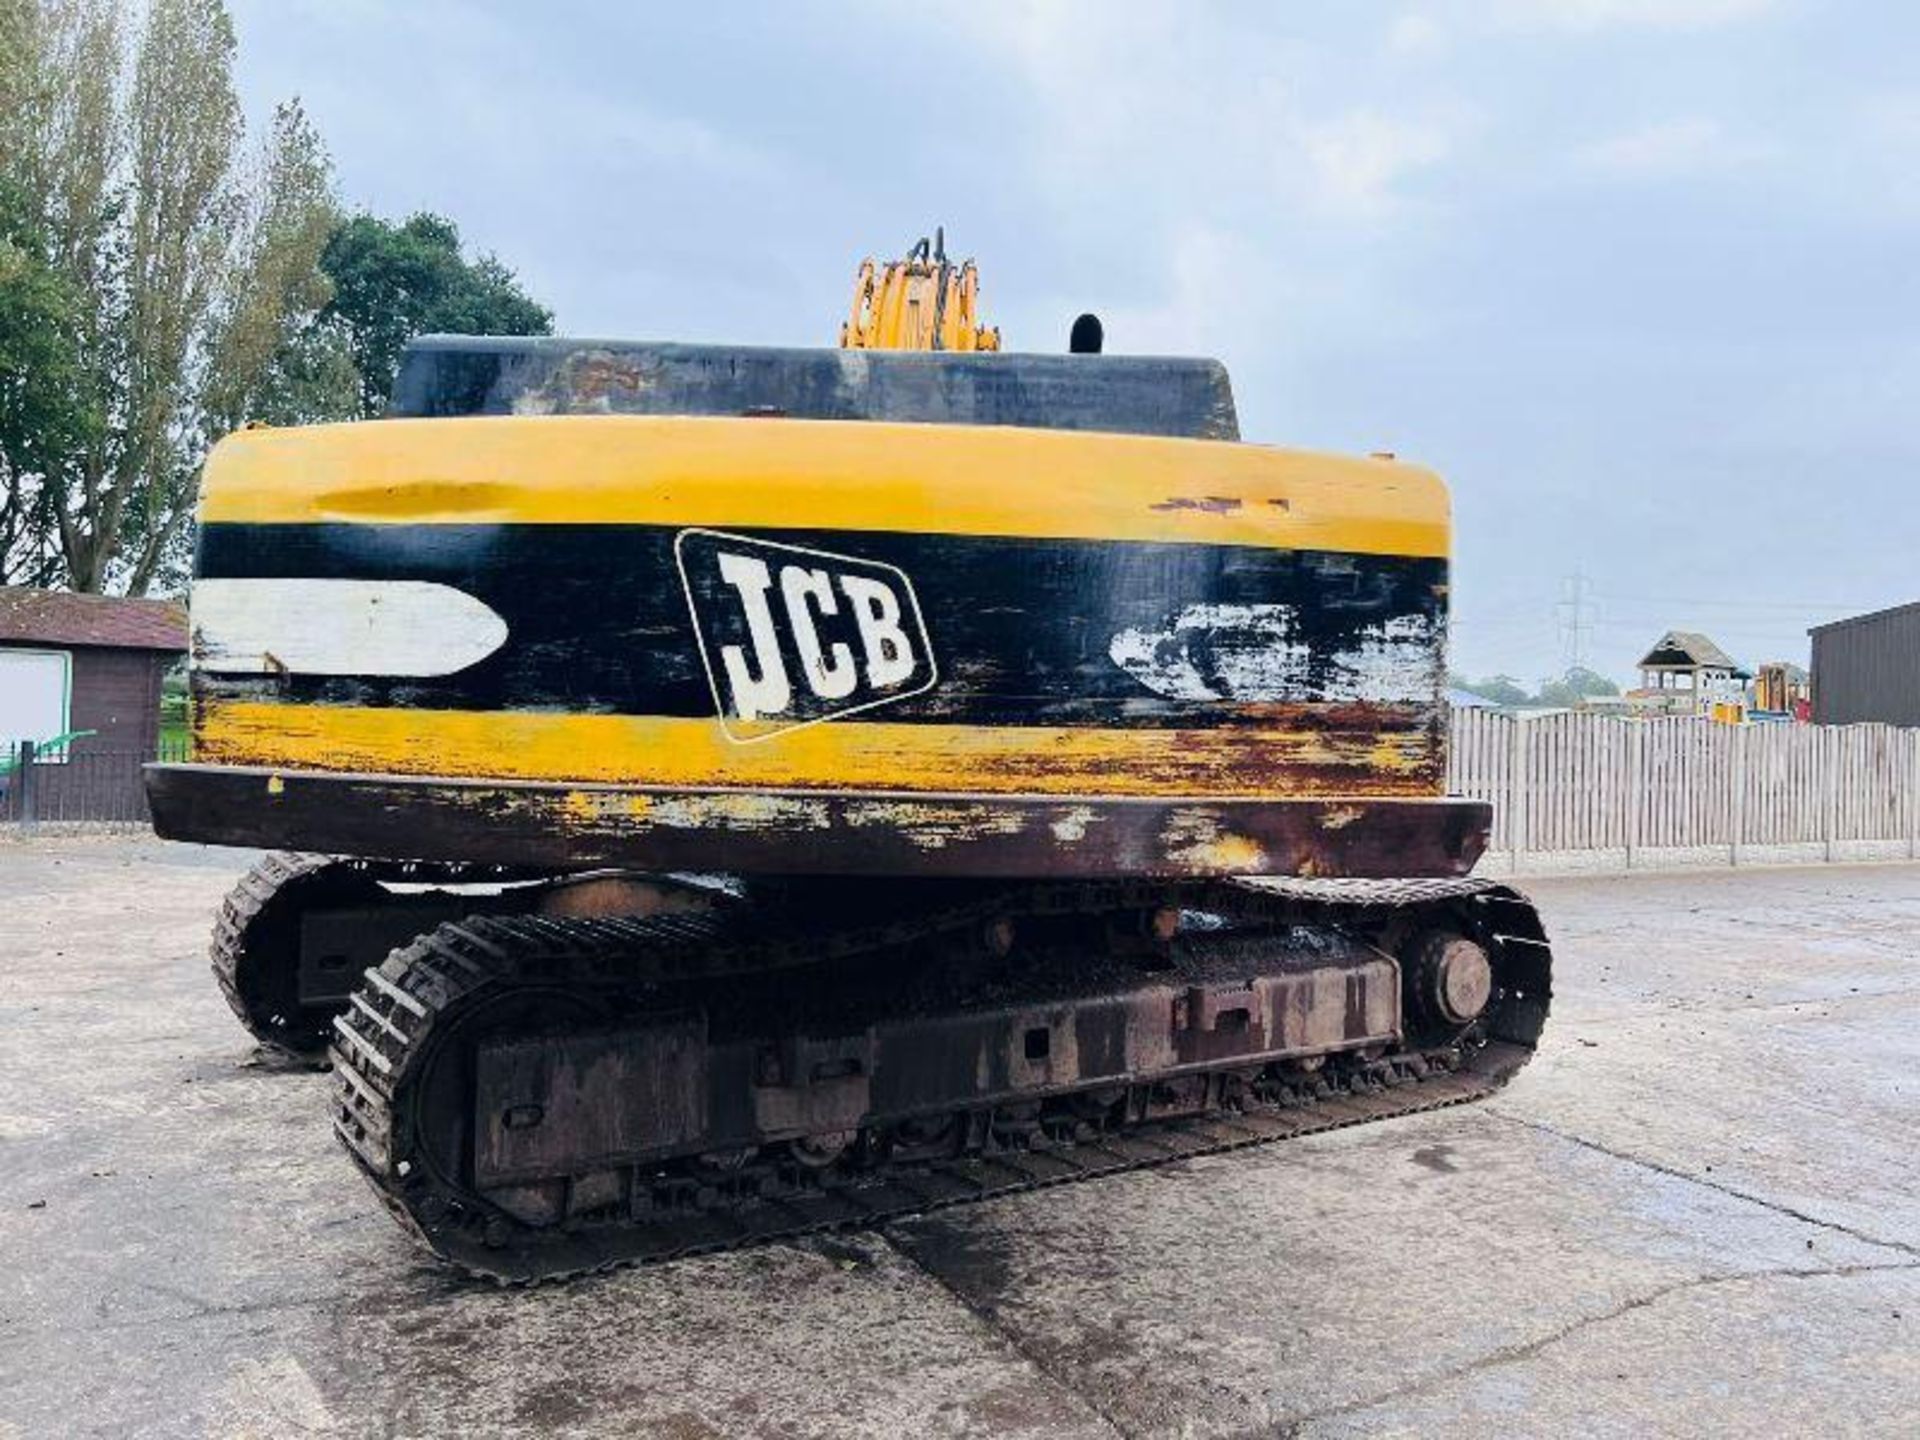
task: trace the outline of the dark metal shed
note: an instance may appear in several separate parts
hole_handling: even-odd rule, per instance
[[[1914,602],[1813,627],[1809,632],[1812,643],[1812,681],[1814,720],[1821,724],[1846,724],[1872,721],[1920,727],[1920,602]]]

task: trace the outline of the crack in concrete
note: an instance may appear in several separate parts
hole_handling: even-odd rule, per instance
[[[1823,1219],[1780,1202],[1640,1156],[1614,1149],[1600,1143],[1562,1130],[1550,1124],[1512,1114],[1493,1104],[1485,1107],[1485,1113],[1499,1120],[1543,1133],[1622,1162],[1640,1167],[1729,1196],[1791,1219],[1845,1236],[1861,1243],[1897,1252],[1920,1259],[1920,1245],[1877,1237],[1837,1221]]]
[[[1775,1201],[1571,1134],[1551,1125],[1504,1112],[1495,1105],[1487,1105],[1484,1113],[1670,1178],[1697,1185],[1795,1221],[1912,1258],[1908,1260],[1811,1268],[1777,1268],[1694,1276],[1668,1283],[1595,1315],[1583,1316],[1533,1340],[1499,1348],[1465,1363],[1370,1396],[1309,1414],[1275,1417],[1272,1427],[1255,1432],[1265,1440],[1291,1440],[1311,1424],[1375,1408],[1486,1369],[1528,1359],[1579,1333],[1653,1305],[1673,1295],[1698,1289],[1743,1283],[1853,1277],[1858,1274],[1920,1270],[1920,1246],[1873,1236],[1841,1223],[1820,1218]],[[1014,1331],[887,1234],[887,1245],[949,1294],[971,1315],[1050,1381],[1081,1401],[1115,1432],[1126,1437],[1130,1433],[1120,1420],[1048,1361],[1031,1350]]]
[[[1284,1421],[1286,1434],[1299,1434],[1307,1425],[1364,1411],[1407,1398],[1486,1369],[1526,1360],[1577,1334],[1654,1305],[1671,1296],[1688,1291],[1743,1283],[1830,1278],[1848,1278],[1861,1274],[1920,1270],[1919,1259],[1883,1264],[1857,1264],[1814,1269],[1779,1268],[1690,1277],[1665,1284],[1597,1314],[1577,1318],[1538,1338],[1498,1348],[1471,1360],[1368,1397]]]
[[[304,1294],[246,1301],[223,1302],[208,1299],[183,1288],[148,1278],[132,1287],[135,1292],[143,1291],[174,1301],[187,1308],[183,1312],[110,1317],[109,1306],[127,1292],[113,1289],[97,1298],[92,1307],[96,1322],[87,1328],[104,1333],[177,1324],[190,1324],[204,1320],[312,1308],[317,1314],[337,1310],[353,1300],[345,1291],[331,1295]],[[66,1327],[50,1326],[28,1331],[32,1334],[59,1334]]]
[[[900,1242],[890,1230],[882,1229],[878,1235],[888,1248],[950,1296],[970,1316],[990,1333],[1000,1338],[1019,1358],[1032,1367],[1045,1380],[1080,1402],[1111,1431],[1125,1440],[1132,1433],[1106,1407],[1078,1386],[1047,1359],[1029,1348],[1018,1333],[1001,1322],[996,1312],[979,1304]]]

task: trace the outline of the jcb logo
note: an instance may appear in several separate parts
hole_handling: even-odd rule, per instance
[[[675,550],[702,657],[723,727],[731,739],[744,742],[762,740],[787,729],[901,700],[932,688],[937,678],[930,642],[909,578],[899,568],[859,558],[714,531],[685,530],[676,537]]]

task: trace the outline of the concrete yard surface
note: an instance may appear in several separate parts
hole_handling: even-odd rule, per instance
[[[0,1438],[82,1435],[1163,1436],[1920,1434],[1920,868],[1901,866],[1700,873],[1533,882],[1557,951],[1555,1012],[1536,1062],[1492,1102],[929,1215],[888,1228],[520,1292],[462,1282],[423,1260],[382,1212],[329,1135],[326,1076],[263,1063],[218,996],[204,960],[209,917],[247,857],[135,839],[0,840]]]

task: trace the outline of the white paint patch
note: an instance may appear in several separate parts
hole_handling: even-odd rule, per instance
[[[1025,825],[1020,813],[990,806],[948,805],[918,801],[876,801],[848,805],[844,812],[847,823],[854,828],[877,826],[898,832],[901,837],[923,851],[943,850],[950,842],[972,842],[1019,834]]]
[[[1091,806],[1074,806],[1050,823],[1050,829],[1056,840],[1062,843],[1074,843],[1083,840],[1090,825],[1099,818],[1097,813]]]
[[[190,602],[195,662],[200,669],[229,673],[429,677],[453,674],[490,656],[508,637],[507,623],[487,605],[460,590],[433,582],[336,579],[204,579],[193,585]]]
[[[1437,702],[1444,680],[1439,628],[1424,616],[1400,616],[1364,636],[1357,647],[1335,653],[1335,661],[1346,668],[1352,676],[1350,695],[1328,697],[1387,704]]]
[[[785,831],[824,830],[832,824],[829,807],[823,802],[776,795],[745,792],[734,794],[717,794],[655,797],[647,807],[646,818],[650,824],[674,829],[748,831]]]
[[[1301,634],[1297,609],[1290,605],[1201,603],[1186,607],[1161,629],[1128,628],[1112,636],[1109,658],[1148,689],[1169,699],[1205,701],[1425,704],[1435,702],[1441,681],[1437,626],[1424,616],[1398,616],[1362,635],[1356,644],[1319,655]]]
[[[238,1437],[277,1437],[292,1434],[324,1434],[337,1432],[341,1424],[310,1375],[293,1355],[282,1351],[260,1360],[241,1359],[233,1364],[218,1397],[226,1414],[216,1432],[224,1436]]]
[[[54,1133],[55,1128],[52,1122],[44,1118],[36,1116],[0,1113],[0,1142],[11,1142],[42,1138]]]

